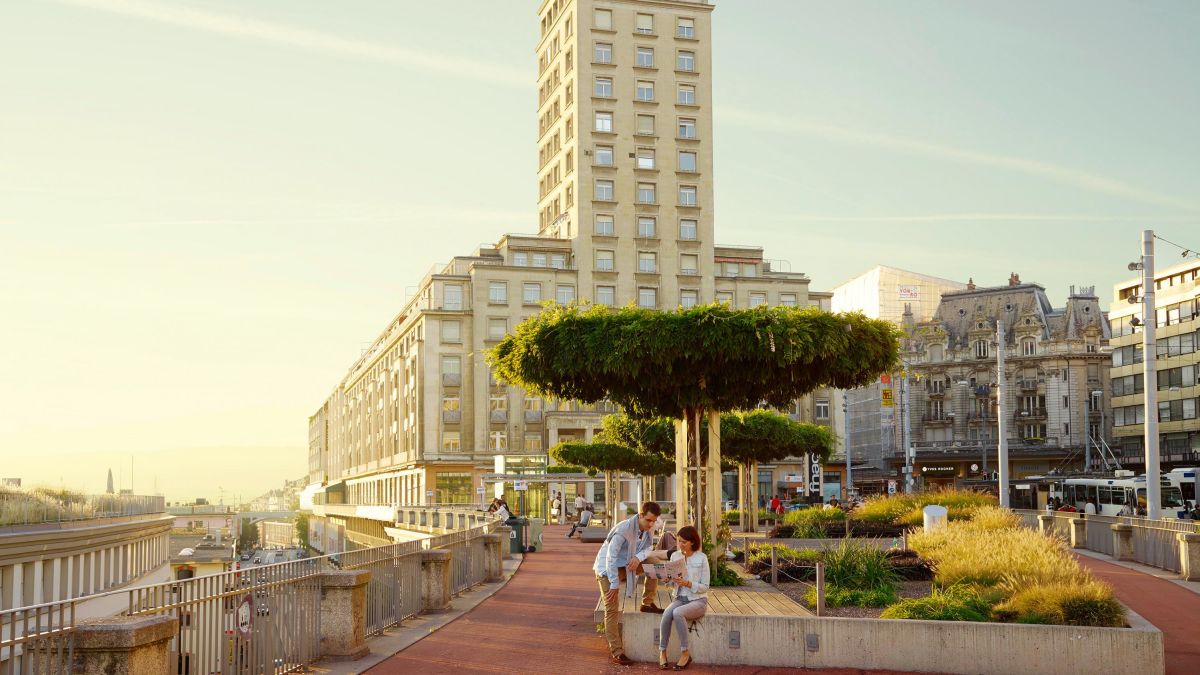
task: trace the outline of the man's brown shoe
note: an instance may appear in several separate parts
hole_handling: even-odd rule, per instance
[[[625,666],[632,665],[634,662],[628,657],[624,654],[619,654],[621,655],[612,656],[612,660],[615,664]]]
[[[648,605],[643,605],[639,608],[641,612],[661,614],[665,611],[653,604]]]

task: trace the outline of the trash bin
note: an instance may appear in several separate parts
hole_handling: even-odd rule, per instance
[[[546,523],[545,519],[537,518],[528,518],[528,531],[527,549],[530,553],[541,549],[543,544],[543,530]]]
[[[528,519],[523,517],[511,517],[504,523],[512,529],[510,536],[510,553],[525,553],[528,543]]]

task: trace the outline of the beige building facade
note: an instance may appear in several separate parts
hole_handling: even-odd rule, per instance
[[[1163,469],[1200,466],[1200,320],[1200,260],[1190,260],[1158,271],[1155,275],[1155,307],[1157,362],[1156,389],[1158,397],[1159,447]],[[1115,443],[1122,452],[1122,463],[1136,469],[1144,469],[1144,427],[1145,415],[1142,332],[1137,322],[1143,321],[1141,303],[1130,303],[1129,298],[1141,296],[1142,280],[1138,277],[1115,285],[1110,311],[1113,334],[1110,389],[1112,396]]]
[[[321,526],[343,533],[346,548],[382,544],[396,504],[465,503],[482,500],[482,475],[494,471],[496,455],[505,456],[505,473],[544,473],[548,448],[564,440],[590,441],[614,406],[542,399],[496,381],[485,362],[485,352],[548,302],[673,309],[718,301],[738,307],[773,305],[830,307],[831,293],[810,292],[808,276],[790,271],[790,263],[765,257],[762,247],[715,244],[713,221],[710,4],[698,1],[548,0],[539,9],[539,234],[504,234],[495,242],[436,266],[309,419],[309,485],[301,499],[326,515]],[[817,394],[798,402],[790,414],[806,421],[828,421],[829,395]],[[548,486],[532,484],[525,511],[544,516]],[[603,492],[583,484],[568,486],[568,501],[577,490],[594,502]],[[655,496],[670,499],[669,485]]]

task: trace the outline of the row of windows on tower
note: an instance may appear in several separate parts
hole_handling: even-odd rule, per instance
[[[677,50],[675,56],[675,70],[682,72],[696,72],[696,56],[693,50]],[[597,42],[593,44],[593,63],[600,65],[608,65],[613,64],[613,43]],[[655,48],[646,46],[637,46],[635,53],[635,66],[641,68],[656,68]]]

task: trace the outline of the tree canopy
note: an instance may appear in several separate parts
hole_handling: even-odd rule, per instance
[[[551,448],[548,453],[557,461],[597,471],[603,471],[607,474],[616,473],[627,473],[644,476],[668,475],[674,472],[675,468],[673,460],[659,455],[642,452],[628,446],[605,442],[584,443],[580,442],[563,442]]]
[[[735,310],[722,303],[672,311],[596,306],[551,306],[521,324],[488,353],[488,361],[499,379],[545,397],[592,402],[609,399],[637,416],[680,418],[688,408],[724,411],[754,408],[764,401],[778,408],[822,386],[849,388],[865,385],[899,361],[899,331],[888,321],[869,319],[860,313],[831,313],[812,308],[766,307]]]

